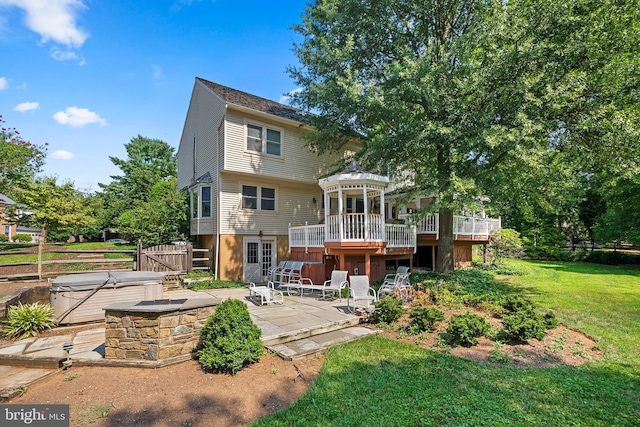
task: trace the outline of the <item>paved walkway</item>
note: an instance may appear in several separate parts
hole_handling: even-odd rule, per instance
[[[345,302],[338,299],[323,301],[314,296],[293,297],[285,296],[284,305],[270,305],[260,306],[248,299],[248,289],[220,289],[197,292],[183,289],[166,292],[164,297],[171,299],[209,297],[214,296],[222,299],[233,298],[241,300],[246,303],[253,321],[261,328],[263,344],[287,359],[314,352],[331,345],[346,341],[371,333],[367,328],[354,327],[360,322],[360,318],[349,313]],[[64,343],[73,341],[73,350],[69,353],[74,362],[89,365],[99,365],[107,362],[104,358],[104,325],[100,323],[93,328],[79,327],[69,327],[59,328],[64,334],[50,337],[23,339],[0,348],[0,398],[13,395],[23,387],[56,371],[60,360],[66,356],[62,348]],[[298,342],[286,344],[294,340]]]

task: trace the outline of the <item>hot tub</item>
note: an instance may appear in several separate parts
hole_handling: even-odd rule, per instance
[[[59,324],[70,324],[94,321],[104,320],[104,314],[103,307],[120,302],[161,299],[163,295],[163,274],[157,272],[137,271],[87,273],[72,275],[60,276],[55,279],[50,287],[50,302]]]

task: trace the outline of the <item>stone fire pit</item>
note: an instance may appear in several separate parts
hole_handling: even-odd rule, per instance
[[[169,300],[136,301],[111,304],[105,308],[105,359],[157,361],[190,354],[197,344],[199,339],[199,330],[205,323],[207,319],[215,310],[215,306],[222,301],[218,298],[188,298]]]

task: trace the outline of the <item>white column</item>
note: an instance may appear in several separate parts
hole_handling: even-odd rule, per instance
[[[329,238],[329,226],[330,204],[330,199],[328,194],[326,190],[323,191],[324,205],[324,225],[325,240],[326,242]]]
[[[342,241],[344,240],[344,224],[343,205],[343,201],[342,188],[340,184],[338,187],[338,210],[339,232],[339,240]]]
[[[380,198],[382,218],[381,230],[382,236],[382,241],[386,241],[387,240],[386,235],[386,215],[387,213],[385,207],[384,193],[384,189],[380,189]]]
[[[368,241],[370,237],[370,229],[369,231],[370,223],[368,213],[368,206],[367,189],[367,185],[365,184],[363,185],[364,207],[364,235],[365,241]]]

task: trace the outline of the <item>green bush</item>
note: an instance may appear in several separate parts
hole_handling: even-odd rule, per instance
[[[532,310],[521,310],[504,316],[502,320],[503,329],[509,337],[520,341],[525,342],[532,338],[540,340],[544,337],[546,328],[546,323],[544,318]]]
[[[504,309],[507,313],[515,313],[519,311],[534,311],[535,307],[534,303],[530,300],[524,297],[516,295],[509,295],[504,298],[501,304]]]
[[[411,310],[409,317],[410,329],[412,333],[419,333],[433,330],[435,322],[444,320],[445,316],[443,312],[434,307],[416,307]]]
[[[556,328],[559,324],[559,323],[555,315],[552,311],[548,311],[543,317],[545,324],[545,328],[548,329],[552,329]]]
[[[404,310],[402,306],[402,300],[395,296],[388,296],[375,303],[375,309],[370,317],[374,323],[385,323],[389,324],[397,320],[404,314]]]
[[[28,234],[18,233],[20,234],[15,234],[12,239],[15,242],[25,243],[29,243],[32,242],[32,237]]]
[[[4,234],[0,234],[0,242],[7,242],[9,241],[9,237],[8,236]]]
[[[598,264],[613,265],[636,264],[640,264],[640,256],[628,253],[617,251],[590,251],[583,260],[586,262],[596,263]]]
[[[445,339],[449,345],[454,347],[459,346],[471,346],[476,344],[479,337],[490,333],[491,327],[482,316],[481,316],[467,312],[466,314],[458,315],[451,315],[445,336]]]
[[[200,331],[200,340],[197,353],[201,365],[208,371],[230,373],[234,375],[241,369],[247,365],[258,361],[264,351],[261,340],[261,330],[255,325],[251,319],[246,305],[241,301],[233,299],[227,299],[217,306],[215,311],[209,318]]]
[[[49,304],[39,304],[41,303],[25,304],[19,303],[18,305],[9,307],[7,318],[4,322],[6,326],[4,333],[5,337],[17,337],[24,338],[37,335],[38,332],[49,329],[55,326],[56,322],[52,308]]]

